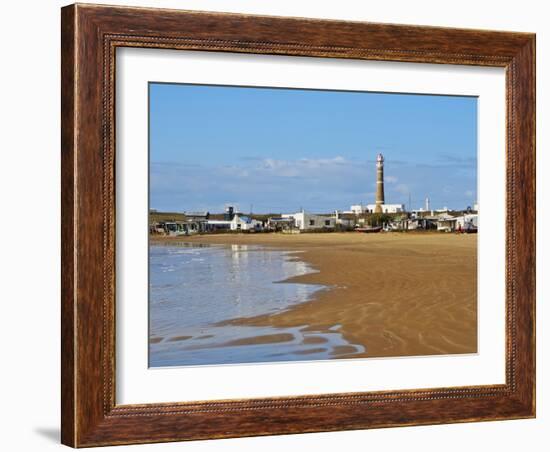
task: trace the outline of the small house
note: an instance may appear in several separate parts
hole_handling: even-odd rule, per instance
[[[262,222],[254,219],[249,216],[239,214],[235,214],[230,222],[230,229],[233,231],[257,231],[261,230],[263,226]]]
[[[437,223],[437,231],[451,232],[455,230],[457,226],[457,218],[445,214],[441,214],[443,215],[438,216]]]
[[[294,214],[283,214],[282,218],[294,218],[295,227],[301,231],[321,230],[325,229],[329,229],[331,230],[335,228],[336,222],[335,217],[308,213],[302,211]]]

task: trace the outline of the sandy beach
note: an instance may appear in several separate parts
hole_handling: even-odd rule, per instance
[[[306,262],[319,272],[296,277],[286,281],[328,285],[329,289],[321,291],[310,301],[276,314],[232,319],[229,323],[244,325],[287,327],[308,325],[312,330],[321,331],[339,325],[339,330],[350,343],[364,345],[365,353],[353,357],[373,357],[468,353],[476,353],[477,346],[477,236],[436,233],[392,233],[386,234],[328,233],[324,234],[221,234],[174,238],[152,239],[153,241],[216,244],[249,244],[300,252],[295,257]],[[346,358],[346,346],[335,354],[335,358]]]

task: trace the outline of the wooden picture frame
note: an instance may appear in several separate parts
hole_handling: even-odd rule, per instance
[[[75,447],[187,440],[477,421],[530,418],[535,416],[535,34],[320,20],[75,4],[62,9],[62,380],[62,443]],[[115,50],[119,47],[138,47],[338,58],[503,67],[506,71],[506,384],[499,385],[317,395],[309,396],[119,406],[115,402],[115,122]]]

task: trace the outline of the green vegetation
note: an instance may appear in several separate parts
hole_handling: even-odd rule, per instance
[[[382,226],[392,220],[392,216],[388,214],[382,213],[372,213],[367,219],[367,223],[371,226],[375,227]]]
[[[149,211],[149,220],[151,224],[160,222],[164,222],[185,221],[186,219],[186,215],[182,213],[170,212],[165,212]]]

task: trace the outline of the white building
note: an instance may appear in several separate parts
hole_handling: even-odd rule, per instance
[[[295,227],[302,231],[308,230],[323,229],[334,229],[335,227],[336,221],[335,217],[326,216],[307,213],[303,212],[292,214],[283,214],[281,218],[293,218],[295,223]]]
[[[234,214],[232,220],[208,220],[208,226],[210,230],[221,230],[242,231],[261,230],[263,225],[261,221],[256,220],[244,215],[238,214]]]
[[[456,218],[457,220],[456,227],[461,229],[462,230],[467,231],[473,229],[477,229],[478,225],[478,215],[476,214],[464,214],[464,215]]]
[[[443,214],[438,215],[437,220],[437,231],[451,232],[455,230],[457,226],[457,218],[443,213]]]
[[[382,209],[382,213],[400,213],[405,211],[405,208],[404,204],[382,204],[381,207]],[[376,204],[370,204],[368,205],[367,206],[367,212],[374,212],[374,210],[376,206]]]
[[[262,227],[262,222],[254,219],[248,216],[236,214],[230,222],[230,229],[233,231],[241,231],[260,230]]]
[[[368,213],[373,213],[377,204],[369,204],[367,205],[352,205],[349,210],[343,213],[352,213],[358,215]],[[381,207],[383,213],[400,213],[405,211],[405,207],[404,204],[382,204]]]
[[[440,231],[451,232],[455,231],[470,232],[477,232],[478,224],[478,214],[466,214],[459,216],[454,217],[447,214],[440,214],[437,218],[437,229]]]

